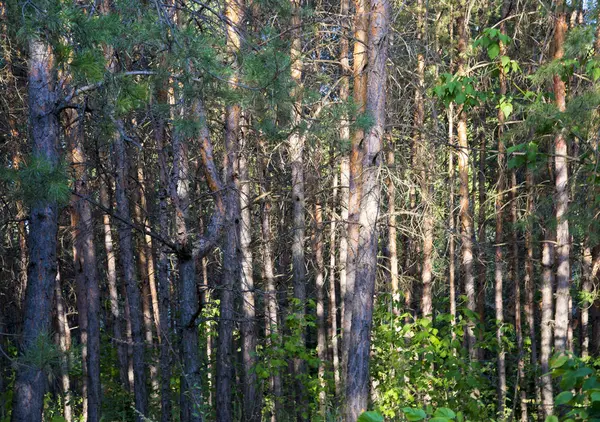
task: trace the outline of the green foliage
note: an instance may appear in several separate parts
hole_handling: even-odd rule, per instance
[[[503,33],[498,29],[494,28],[486,28],[478,38],[473,44],[474,48],[480,46],[483,48],[487,49],[487,53],[490,60],[494,60],[499,55],[500,51],[500,43],[507,45],[511,43],[511,38]]]
[[[377,412],[373,411],[368,411],[362,413],[357,420],[357,422],[383,422],[384,420],[382,415]]]
[[[69,186],[65,163],[54,164],[42,156],[34,156],[24,161],[24,165],[17,169],[11,168],[6,168],[0,171],[0,179],[11,184],[18,197],[22,199],[28,206],[36,206],[37,204],[49,202],[58,205],[64,205],[69,201],[71,193]]]
[[[464,105],[467,109],[479,105],[487,96],[474,88],[475,82],[474,78],[454,75],[448,73],[444,73],[439,84],[434,87],[434,93],[447,107],[452,101],[458,105]]]
[[[443,314],[436,316],[435,324],[428,318],[406,322],[408,314],[392,315],[383,303],[378,303],[375,314],[373,341],[373,352],[371,366],[371,376],[376,387],[373,393],[375,404],[384,417],[394,418],[400,415],[409,413],[415,418],[422,414],[416,410],[411,414],[411,410],[423,402],[425,397],[434,407],[453,409],[475,420],[484,420],[491,410],[486,403],[494,394],[489,384],[488,369],[477,362],[471,362],[461,344],[461,339],[470,321],[476,321],[477,316],[463,311],[458,317],[457,326],[452,327],[450,316]],[[484,339],[480,346],[491,349],[492,340]],[[445,410],[440,410],[436,417],[444,417]],[[430,415],[435,415],[432,409]]]
[[[600,383],[598,379],[600,373],[577,358],[572,355],[563,354],[554,356],[550,363],[553,378],[559,378],[561,391],[555,396],[555,404],[557,408],[558,415],[546,418],[546,422],[567,422],[600,421]]]
[[[532,141],[511,146],[507,149],[508,159],[508,168],[510,169],[519,168],[525,166],[528,168],[533,169],[543,163],[546,156],[543,154],[539,153],[537,142]]]

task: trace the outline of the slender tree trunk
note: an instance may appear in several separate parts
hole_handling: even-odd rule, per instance
[[[76,282],[80,283],[78,295],[78,306],[81,320],[83,353],[85,354],[83,361],[86,366],[83,373],[86,378],[83,384],[87,390],[84,399],[84,410],[88,422],[99,422],[101,414],[100,353],[100,294],[98,278],[91,205],[87,200],[82,199],[88,196],[88,178],[85,166],[87,159],[83,144],[83,115],[69,109],[67,124],[67,135],[70,145],[75,191],[72,202],[72,221],[75,221],[73,237],[73,241],[76,277]]]
[[[329,310],[328,308],[329,326],[330,352],[333,368],[333,374],[336,399],[341,397],[341,390],[339,361],[338,326],[337,310],[338,310],[337,302],[336,283],[336,237],[337,219],[336,206],[338,194],[338,182],[337,171],[334,165],[332,165],[332,176],[333,174],[332,188],[329,249],[330,254],[329,271]]]
[[[359,249],[356,278],[356,291],[352,306],[352,328],[348,351],[348,371],[346,391],[346,404],[344,412],[347,421],[355,421],[363,410],[367,409],[369,382],[369,366],[371,335],[377,262],[377,247],[378,243],[377,220],[379,216],[380,200],[380,173],[382,158],[382,143],[385,127],[385,122],[387,39],[390,19],[390,3],[386,0],[370,0],[370,14],[368,48],[368,76],[366,110],[373,119],[373,124],[369,130],[362,146],[363,151],[363,190],[361,203]]]
[[[293,286],[294,298],[299,302],[298,318],[303,319],[305,315],[306,297],[306,274],[304,249],[305,239],[305,197],[304,174],[304,153],[305,135],[301,132],[302,114],[302,77],[303,69],[301,31],[302,31],[301,6],[300,0],[291,0],[292,6],[292,42],[290,56],[292,61],[291,68],[291,77],[295,84],[292,94],[294,101],[292,116],[292,122],[295,127],[289,139],[289,157],[291,169],[293,230],[292,251]],[[294,370],[296,378],[296,409],[298,421],[306,420],[307,393],[305,385],[300,376],[306,372],[306,362],[298,357],[294,357]],[[306,334],[303,330],[301,334],[301,347],[305,347],[306,341]]]
[[[535,291],[535,281],[533,254],[533,239],[531,219],[534,209],[533,175],[530,169],[526,169],[526,185],[527,195],[526,210],[525,247],[526,251],[525,258],[525,273],[524,278],[525,300],[524,310],[528,328],[529,334],[531,353],[531,367],[533,368],[536,396],[536,401],[540,403],[541,399],[540,376],[539,378],[536,326],[535,321],[534,301]]]
[[[476,312],[475,282],[473,272],[473,220],[470,208],[469,189],[469,148],[467,134],[467,115],[463,105],[458,105],[457,135],[458,141],[458,168],[460,187],[460,226],[462,245],[462,261],[464,276],[465,293],[467,297],[467,308],[472,312]],[[464,75],[466,54],[468,41],[467,24],[465,20],[465,2],[461,0],[459,13],[456,20],[456,26],[459,33],[458,46],[458,75]],[[467,325],[466,336],[469,355],[473,361],[478,358],[475,346],[474,321],[469,321]]]
[[[554,237],[548,229],[545,229],[542,253],[542,264],[543,270],[541,292],[542,290],[541,335],[541,348],[540,352],[541,374],[540,382],[541,386],[543,416],[546,417],[553,414],[553,406],[554,400],[553,393],[552,378],[550,374],[549,360],[552,352],[552,330],[553,306],[554,264]]]
[[[158,248],[157,277],[158,286],[158,318],[156,322],[158,338],[160,345],[159,358],[160,380],[161,414],[161,422],[168,422],[172,420],[171,389],[170,385],[172,372],[170,351],[171,347],[170,328],[171,288],[168,268],[169,264],[168,251],[165,245],[159,243]],[[166,134],[165,119],[158,114],[154,119],[154,135],[157,149],[159,177],[158,200],[159,214],[158,221],[159,231],[163,237],[169,238],[169,230],[168,195],[169,197],[167,155],[165,148],[165,138]],[[157,99],[160,105],[168,105],[168,94],[165,86],[158,90]]]
[[[448,110],[448,135],[450,147],[448,157],[448,170],[449,196],[449,201],[448,224],[450,235],[449,234],[448,271],[449,295],[449,308],[451,319],[451,324],[454,328],[456,324],[456,285],[455,276],[456,278],[455,264],[456,260],[455,255],[455,233],[456,229],[455,220],[455,166],[454,161],[455,153],[454,149],[455,145],[453,129],[454,129],[454,109],[453,104],[450,104]],[[456,334],[453,328],[451,337],[455,340]]]
[[[129,163],[125,140],[117,134],[114,141],[116,168],[116,195],[117,211],[120,218],[118,225],[118,230],[120,246],[120,255],[127,295],[131,326],[133,354],[132,358],[134,378],[134,392],[136,416],[136,421],[142,422],[144,418],[148,413],[148,403],[145,368],[146,364],[144,356],[145,348],[143,329],[144,324],[141,306],[141,296],[136,275],[133,245],[133,235],[131,226],[125,222],[131,221],[128,192],[130,192],[128,185]]]
[[[395,160],[395,147],[391,138],[387,150],[387,164],[390,175],[387,179],[388,203],[388,240],[389,262],[390,280],[391,284],[392,304],[393,309],[396,313],[400,298],[399,293],[399,275],[397,245],[397,229],[396,206],[396,189],[394,181],[390,174],[394,174]]]
[[[69,371],[70,369],[68,354],[70,350],[71,344],[70,328],[68,322],[66,304],[63,296],[60,276],[60,272],[57,270],[55,293],[57,321],[59,344],[59,348],[61,352],[60,363],[60,379],[64,402],[63,405],[64,417],[67,422],[72,422],[72,412],[71,403],[72,397],[71,392]]]
[[[117,278],[116,259],[114,249],[111,224],[109,215],[106,212],[103,216],[103,222],[104,242],[106,257],[106,274],[109,293],[110,309],[113,322],[112,326],[113,330],[114,342],[116,344],[119,366],[120,382],[131,391],[128,378],[128,365],[127,350],[124,337],[122,331],[122,323],[119,304],[117,282]],[[106,210],[111,208],[108,190],[108,180],[100,181],[100,203]]]
[[[510,172],[511,179],[510,188],[510,200],[512,245],[512,255],[511,278],[513,283],[515,300],[515,327],[517,347],[517,372],[518,382],[517,389],[519,393],[521,416],[521,422],[528,422],[527,396],[525,375],[524,346],[522,326],[521,305],[521,280],[519,274],[520,261],[519,260],[519,250],[517,225],[519,220],[517,202],[517,182],[516,173],[514,170]]]
[[[327,348],[325,296],[325,274],[323,243],[323,215],[322,207],[318,192],[315,197],[314,212],[314,230],[312,242],[313,249],[315,256],[315,274],[316,296],[317,332],[317,356],[320,362],[318,367],[319,389],[319,411],[321,416],[326,419],[326,393],[325,366],[327,359]],[[320,180],[320,173],[316,177]]]
[[[495,206],[496,221],[495,246],[495,265],[494,288],[496,328],[496,338],[498,350],[497,364],[498,378],[498,414],[500,419],[504,421],[506,400],[506,365],[502,331],[504,327],[503,295],[504,255],[503,245],[504,241],[503,226],[504,213],[503,213],[506,184],[506,152],[503,138],[505,117],[504,113],[500,107],[498,113],[498,179]],[[507,90],[506,75],[502,66],[500,72],[500,96],[506,95]],[[501,33],[505,35],[506,29],[504,19],[508,12],[509,2],[504,0],[502,10],[502,19],[500,26]],[[500,40],[500,55],[505,55],[507,50]],[[519,269],[514,268],[515,275]],[[519,284],[515,277],[514,283]],[[484,205],[480,203],[480,207]]]
[[[21,351],[25,354],[36,348],[36,344],[49,334],[57,267],[56,255],[58,222],[58,206],[53,200],[41,199],[30,210],[28,245],[29,256],[28,279],[25,300]],[[55,105],[53,55],[51,48],[41,38],[33,37],[29,42],[29,70],[28,79],[29,111],[32,155],[48,163],[52,169],[56,169],[59,161],[58,142],[59,125],[58,118],[54,110]],[[41,421],[46,383],[46,376],[43,369],[34,365],[22,365],[16,370],[11,421],[16,422]]]
[[[244,380],[244,420],[251,422],[260,421],[261,409],[261,404],[258,394],[258,382],[255,369],[256,361],[256,347],[257,343],[256,330],[256,308],[253,272],[253,259],[251,247],[252,235],[252,205],[248,167],[246,156],[250,155],[250,151],[243,151],[238,158],[240,181],[239,193],[240,197],[241,219],[240,233],[241,265],[241,276],[242,308],[243,320],[241,325]]]
[[[269,169],[269,165],[265,143],[261,139],[261,153],[263,157],[261,165],[262,177],[261,182],[261,197],[263,197],[261,211],[261,231],[263,242],[262,247],[263,267],[265,282],[265,331],[268,345],[274,349],[280,346],[280,337],[278,321],[278,315],[277,292],[275,279],[273,245],[273,238],[271,228],[271,210],[272,206],[270,197],[271,191]],[[282,385],[280,368],[273,368],[271,371],[271,386],[274,403],[275,408],[271,418],[271,422],[281,421],[283,416],[282,413]]]
[[[432,290],[433,268],[433,229],[434,224],[432,212],[433,208],[430,181],[430,171],[429,152],[430,144],[423,135],[425,116],[424,92],[425,74],[424,40],[425,36],[425,8],[423,0],[417,0],[417,41],[419,50],[417,56],[417,86],[415,92],[415,118],[414,125],[416,158],[419,174],[421,195],[423,206],[423,263],[421,271],[422,290],[421,309],[423,317],[432,317],[433,311]]]
[[[557,270],[557,284],[555,318],[554,322],[555,330],[555,352],[566,352],[570,309],[569,305],[570,297],[570,263],[569,259],[570,245],[569,223],[567,218],[569,197],[568,186],[568,179],[567,144],[566,135],[562,129],[556,136],[554,141],[555,167],[556,218],[557,222],[556,236]],[[554,38],[554,49],[553,60],[560,60],[564,54],[563,48],[567,27],[563,0],[554,1],[556,8]],[[553,84],[556,106],[561,113],[566,111],[566,89],[565,84],[560,75],[554,75]]]
[[[149,242],[151,238],[145,233],[143,236],[137,236],[136,248],[138,260],[137,261],[141,281],[142,303],[142,308],[144,320],[144,332],[146,344],[150,350],[154,349],[153,325],[154,319],[153,304],[156,293],[156,289],[154,273],[154,260]],[[134,161],[138,162],[136,168],[132,169],[132,173],[131,178],[137,181],[133,196],[135,197],[134,214],[135,223],[141,227],[147,226],[148,210],[145,189],[145,183],[143,175],[143,170],[140,162],[143,158],[141,154],[137,154]],[[148,364],[152,394],[159,390],[158,379],[158,369],[153,361]]]
[[[340,121],[340,130],[339,134],[342,151],[340,162],[340,217],[341,223],[339,247],[339,276],[340,294],[341,314],[340,325],[343,325],[343,320],[345,313],[345,300],[347,280],[348,240],[349,193],[350,173],[349,161],[350,143],[350,129],[348,117],[346,114]],[[341,78],[339,91],[340,101],[347,102],[349,98],[350,86],[349,43],[348,37],[350,24],[349,19],[350,0],[341,0],[340,8],[340,12],[342,19],[342,29],[340,43],[340,66]],[[341,380],[342,374],[339,374],[340,378],[340,382],[338,386],[337,394],[340,398],[342,385]]]

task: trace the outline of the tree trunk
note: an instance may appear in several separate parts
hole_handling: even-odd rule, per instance
[[[41,198],[30,208],[28,245],[29,257],[28,280],[25,299],[23,327],[21,350],[22,354],[33,353],[37,344],[49,335],[51,311],[56,280],[57,266],[56,256],[58,221],[58,204],[50,198]],[[57,168],[59,160],[58,142],[59,123],[54,108],[55,104],[53,58],[52,49],[41,39],[34,37],[29,41],[29,70],[28,79],[29,111],[32,155],[48,163],[53,170]],[[11,421],[16,422],[41,421],[46,383],[46,375],[42,368],[31,365],[22,365],[16,370]]]
[[[67,137],[70,145],[75,191],[72,201],[72,211],[73,233],[74,265],[78,287],[78,307],[82,337],[82,344],[83,362],[85,366],[83,373],[86,378],[83,384],[87,390],[84,399],[84,410],[88,422],[96,422],[100,421],[101,405],[100,360],[100,295],[98,279],[91,206],[89,202],[84,198],[88,196],[88,178],[85,167],[87,159],[83,144],[83,114],[78,113],[71,109],[67,114]]]
[[[458,105],[457,135],[458,139],[458,168],[460,187],[460,207],[459,212],[461,229],[462,251],[462,262],[464,273],[464,279],[465,293],[467,297],[467,308],[472,312],[476,312],[476,305],[475,282],[473,272],[473,220],[470,208],[469,189],[469,148],[467,134],[467,115],[463,105]],[[456,20],[457,29],[459,33],[458,46],[458,75],[465,75],[465,62],[468,42],[467,23],[465,19],[465,7],[464,0],[460,4],[460,11]],[[467,325],[466,336],[468,351],[472,360],[477,360],[477,352],[475,346],[474,321],[469,320]]]
[[[346,390],[348,387],[346,381],[348,368],[353,306],[358,253],[359,231],[359,224],[362,178],[362,163],[360,155],[360,147],[365,136],[363,128],[357,127],[353,133],[349,163],[348,220],[347,232],[348,244],[347,256],[345,268],[346,274],[345,291],[343,297],[342,335],[342,380]],[[354,35],[353,65],[354,85],[353,98],[356,109],[357,117],[365,112],[367,96],[367,37],[368,23],[367,0],[355,0]]]
[[[567,217],[569,196],[568,187],[568,181],[567,144],[566,135],[562,129],[556,136],[554,141],[555,167],[556,218],[557,222],[556,236],[557,270],[557,278],[556,304],[554,324],[555,328],[555,351],[559,353],[566,351],[570,309],[569,305],[570,297],[570,264],[569,260],[570,248],[569,222]],[[563,0],[555,0],[555,8],[554,49],[553,60],[561,60],[564,54],[563,46],[567,28],[566,15],[564,9]],[[560,112],[566,112],[566,89],[565,84],[560,75],[556,74],[553,78],[553,87],[555,98],[555,104]]]
[[[335,392],[335,398],[341,397],[340,373],[339,363],[338,324],[338,319],[337,315],[338,309],[336,287],[336,239],[337,217],[336,208],[338,193],[338,183],[337,170],[333,164],[332,158],[332,174],[333,178],[332,183],[330,228],[329,249],[330,256],[329,269],[329,305],[328,312],[329,324],[330,354],[332,364]]]
[[[323,243],[323,212],[318,192],[315,197],[314,212],[314,232],[312,238],[313,251],[315,255],[315,278],[316,296],[317,336],[317,356],[319,360],[318,373],[319,384],[318,387],[319,413],[324,419],[327,417],[326,410],[326,390],[325,367],[327,360],[327,344],[325,306],[325,275]],[[316,177],[320,180],[320,173]]]
[[[542,264],[543,270],[541,292],[542,290],[541,335],[541,348],[540,352],[541,374],[540,382],[541,386],[543,416],[546,417],[553,414],[553,405],[554,401],[552,379],[550,372],[549,361],[552,350],[552,330],[553,306],[554,264],[554,237],[549,229],[545,229],[542,253]]]
[[[503,210],[506,185],[506,152],[503,138],[505,117],[504,112],[499,107],[498,112],[498,179],[495,206],[496,223],[495,244],[495,266],[494,287],[496,330],[496,339],[498,350],[497,362],[498,382],[498,414],[500,419],[504,421],[506,398],[506,365],[502,331],[504,327],[503,292],[504,259],[503,242],[504,244],[503,223],[504,215]],[[507,91],[506,75],[502,66],[500,72],[500,96],[505,96]],[[507,33],[504,20],[508,12],[509,2],[504,0],[502,10],[502,19],[500,25],[501,34]],[[506,46],[500,40],[500,55],[504,56],[506,52]],[[513,268],[515,274],[519,269]],[[514,279],[515,285],[519,282]],[[484,206],[480,202],[480,207]]]
[[[106,274],[109,293],[110,309],[113,322],[112,326],[113,330],[114,342],[116,344],[120,378],[121,383],[130,391],[132,386],[129,385],[128,374],[128,363],[126,343],[122,331],[122,323],[118,295],[117,279],[116,260],[114,249],[110,217],[108,213],[103,213],[103,220],[104,243],[106,256]],[[106,209],[111,209],[111,205],[108,192],[108,180],[104,180],[100,182],[100,203]],[[109,175],[105,175],[105,179],[108,179]]]
[[[55,293],[57,321],[57,331],[59,342],[59,350],[61,351],[60,364],[60,378],[62,391],[64,399],[63,407],[64,417],[67,422],[71,422],[72,418],[70,377],[69,372],[70,368],[68,355],[71,345],[71,340],[70,329],[67,318],[67,307],[63,296],[60,276],[60,272],[57,270]]]
[[[136,421],[142,422],[144,418],[148,413],[148,403],[145,368],[146,364],[144,356],[145,348],[143,329],[144,324],[141,306],[141,296],[136,275],[132,235],[132,227],[125,222],[131,221],[128,194],[130,190],[128,185],[129,163],[125,141],[120,135],[116,135],[114,141],[116,169],[116,194],[117,212],[120,218],[118,225],[118,230],[120,246],[120,254],[129,308],[131,326],[133,354],[132,358],[134,378],[134,392],[136,416]],[[122,126],[118,129],[124,130],[120,121],[116,123]]]
[[[363,166],[363,193],[361,203],[359,248],[354,299],[352,305],[352,327],[348,351],[348,371],[346,391],[346,405],[344,411],[347,421],[354,421],[367,408],[369,383],[369,361],[377,260],[378,239],[377,224],[379,213],[380,189],[380,173],[382,158],[382,143],[385,127],[385,119],[387,40],[390,18],[390,3],[385,0],[371,0],[368,45],[368,76],[366,110],[373,119],[373,124],[369,130],[362,146]]]

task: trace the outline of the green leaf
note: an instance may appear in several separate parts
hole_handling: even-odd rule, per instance
[[[593,392],[590,397],[592,402],[600,402],[600,392]]]
[[[559,422],[559,421],[558,417],[551,415],[553,416],[547,416],[545,420],[545,422]]]
[[[555,402],[556,406],[561,405],[568,403],[573,397],[573,393],[569,391],[563,391],[556,397]]]
[[[448,408],[442,407],[443,408],[439,408],[435,411],[434,416],[439,417],[454,419],[456,416],[455,412]]]
[[[373,411],[368,411],[362,413],[357,420],[357,422],[383,422],[384,420],[383,416],[377,412]]]
[[[551,359],[550,363],[550,367],[553,369],[559,368],[561,367],[569,360],[568,356],[564,355],[560,355]]]
[[[405,407],[407,408],[402,408],[402,410],[406,417],[408,421],[420,421],[426,418],[426,414],[424,410],[420,409],[416,409]]]
[[[451,419],[444,417],[434,417],[430,419],[429,422],[452,422],[452,419]]]
[[[505,101],[499,104],[500,109],[504,115],[505,118],[509,118],[507,117],[512,113],[513,109],[513,106],[511,102]]]
[[[491,60],[495,59],[498,55],[500,51],[500,49],[499,44],[495,43],[493,43],[488,47],[487,52],[490,59]]]
[[[463,104],[465,102],[466,98],[466,97],[465,93],[461,92],[460,92],[456,95],[455,100],[456,104],[459,105]]]

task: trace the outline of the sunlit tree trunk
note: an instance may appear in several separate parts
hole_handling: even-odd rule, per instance
[[[365,136],[363,128],[357,127],[353,132],[349,162],[348,195],[348,219],[347,232],[348,244],[347,257],[345,266],[346,274],[345,290],[343,296],[342,337],[342,376],[343,384],[347,390],[346,378],[348,369],[349,347],[352,322],[353,303],[358,253],[360,204],[362,184],[362,164],[360,152],[360,148]],[[367,0],[355,0],[353,64],[354,87],[353,98],[356,109],[357,117],[365,112],[367,89],[367,29],[368,23]]]
[[[553,414],[553,405],[554,401],[553,392],[552,378],[550,374],[549,360],[552,352],[552,329],[553,307],[554,264],[554,237],[549,229],[544,229],[544,239],[542,247],[542,265],[543,269],[541,291],[542,295],[541,299],[542,303],[541,320],[541,347],[540,352],[541,374],[540,380],[542,400],[543,416],[546,417]]]
[[[29,257],[28,280],[25,298],[21,351],[25,354],[34,350],[38,341],[49,334],[50,322],[57,268],[56,254],[58,222],[58,205],[49,197],[36,202],[30,209],[28,245]],[[51,169],[56,169],[59,161],[58,142],[59,124],[57,115],[54,109],[56,99],[54,89],[55,79],[53,53],[49,45],[40,38],[33,36],[28,42],[29,56],[28,83],[31,152],[33,156],[48,163]],[[46,376],[42,368],[32,365],[23,365],[18,367],[15,378],[11,421],[16,422],[41,421],[46,383]]]
[[[555,352],[562,352],[566,351],[570,308],[570,263],[569,259],[570,247],[569,223],[567,214],[569,197],[568,184],[567,140],[565,132],[561,130],[556,136],[554,140],[555,168],[556,220],[557,220],[556,237],[557,270],[556,277],[557,284],[556,297],[556,305],[554,323],[555,330],[554,335]],[[561,60],[564,54],[564,42],[567,28],[566,17],[563,0],[556,0],[554,4],[556,9],[555,16],[554,39],[554,49],[553,60]],[[555,74],[553,78],[553,88],[555,99],[555,104],[560,112],[566,112],[566,87],[561,75]]]
[[[473,271],[473,220],[470,207],[469,190],[469,148],[467,134],[467,114],[463,105],[459,105],[457,110],[458,114],[457,130],[458,146],[458,169],[460,192],[460,210],[459,208],[462,257],[464,276],[465,293],[467,297],[467,307],[471,312],[476,312],[476,304],[475,283]],[[465,72],[465,64],[468,40],[467,25],[465,18],[466,8],[464,0],[461,0],[456,21],[456,26],[459,35],[458,42],[457,74],[464,76]],[[475,346],[474,321],[469,321],[467,325],[466,336],[469,355],[473,361],[478,358]]]
[[[382,147],[385,125],[387,38],[390,22],[391,6],[387,0],[371,0],[368,44],[368,73],[366,110],[373,119],[373,124],[368,131],[362,145],[363,188],[361,201],[359,249],[360,253],[357,258],[355,292],[353,303],[351,332],[348,351],[348,366],[346,392],[346,402],[344,412],[347,421],[355,421],[362,411],[366,410],[368,402],[370,349],[377,261],[378,239],[377,222],[380,206]]]

